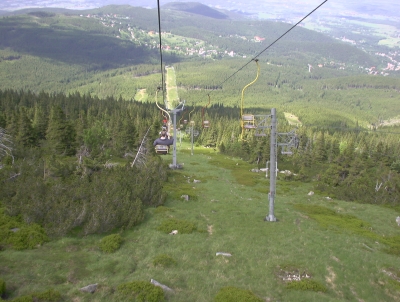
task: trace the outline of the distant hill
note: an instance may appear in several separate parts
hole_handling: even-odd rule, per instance
[[[2,14],[0,10],[0,15],[10,15],[10,16],[15,15],[21,15],[42,12],[53,14],[75,14],[79,12],[79,10],[72,10],[61,8],[56,8],[47,7],[43,8],[28,8],[19,10],[11,11],[3,11],[4,13]]]
[[[124,5],[111,5],[102,8],[78,11],[58,9],[32,9],[15,12],[16,16],[0,17],[0,90],[5,88],[56,91],[74,90],[79,87],[93,93],[102,91],[102,95],[122,94],[126,97],[132,95],[132,76],[126,76],[127,70],[132,71],[135,78],[145,75],[151,75],[159,71],[158,26],[157,9],[149,9]],[[164,9],[162,15],[163,46],[168,47],[163,53],[164,63],[172,65],[187,61],[191,63],[195,61],[210,62],[221,61],[218,67],[211,65],[227,74],[244,61],[250,59],[268,47],[259,59],[269,62],[268,70],[275,69],[274,76],[268,75],[268,85],[276,87],[281,83],[298,87],[294,84],[304,78],[320,79],[359,74],[360,66],[380,66],[375,57],[353,46],[331,38],[321,33],[298,27],[276,43],[269,47],[280,35],[290,29],[291,25],[283,22],[248,20],[220,19],[173,9]],[[184,86],[201,86],[204,81],[189,77],[192,81]],[[239,60],[232,68],[227,65],[228,60]],[[308,63],[315,67],[313,74],[308,72]],[[137,88],[151,86],[147,83],[137,84]],[[206,85],[219,80],[220,75],[214,80],[208,79]],[[244,83],[235,83],[231,90],[237,86],[241,87]],[[148,78],[152,85],[158,78]],[[317,65],[327,66],[318,70]],[[145,64],[146,68],[136,67]],[[186,7],[198,7],[194,4]]]
[[[173,10],[182,11],[199,15],[217,19],[229,19],[229,16],[223,13],[200,3],[194,2],[187,2],[183,3],[179,2],[172,2],[162,6],[163,9],[169,9]]]
[[[167,31],[180,36],[202,40],[207,44],[245,55],[251,55],[271,43],[292,26],[282,22],[247,20],[249,19],[236,20],[223,13],[199,3],[191,2],[189,3],[170,3],[163,6],[161,27],[163,31]],[[50,8],[42,9],[29,9],[17,11],[12,14],[29,14],[40,18],[44,13],[51,14],[62,14],[66,16],[79,15],[96,15],[105,17],[112,15],[118,15],[118,27],[109,27],[99,26],[99,20],[93,19],[78,19],[68,22],[67,27],[73,28],[73,32],[62,30],[63,22],[48,20],[46,27],[37,27],[35,20],[31,29],[19,28],[5,21],[0,26],[4,31],[4,39],[0,42],[2,46],[12,46],[13,42],[19,45],[19,50],[35,49],[34,45],[46,45],[42,43],[29,43],[39,31],[42,40],[49,40],[45,32],[51,30],[52,42],[62,38],[63,43],[71,39],[71,44],[83,43],[78,49],[87,51],[79,51],[79,56],[71,56],[80,59],[84,53],[90,54],[89,62],[93,60],[92,47],[94,52],[99,50],[97,43],[93,43],[93,39],[82,39],[78,36],[93,36],[93,32],[102,32],[103,36],[96,35],[96,40],[103,38],[101,50],[105,48],[106,39],[111,43],[125,43],[124,48],[130,46],[123,41],[117,42],[114,37],[119,36],[119,30],[132,26],[148,31],[154,31],[158,29],[158,22],[157,9],[149,9],[127,5],[111,5],[96,9],[76,11],[72,10]],[[331,38],[323,34],[297,27],[267,51],[270,55],[292,55],[301,56],[308,61],[320,58],[365,66],[373,66],[377,65],[376,59],[359,49]],[[44,50],[53,57],[59,57],[55,53],[62,49],[56,46],[63,44],[51,42]],[[110,51],[108,55],[112,61],[118,60],[124,65],[121,61],[127,55],[115,57],[111,54],[118,54],[118,46],[116,51]],[[19,32],[18,36],[10,33],[8,25]],[[260,38],[260,43],[250,42],[256,36]],[[72,57],[68,54],[61,54],[62,61],[66,57]],[[79,35],[75,38],[69,35],[75,32]],[[32,33],[24,35],[20,34],[28,31]],[[111,38],[106,38],[107,34]]]

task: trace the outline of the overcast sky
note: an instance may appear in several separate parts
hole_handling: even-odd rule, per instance
[[[57,7],[73,9],[83,9],[99,7],[111,4],[128,4],[134,6],[153,7],[157,7],[157,0],[0,0],[0,10],[13,10],[31,7]],[[262,13],[269,7],[281,7],[283,11],[288,10],[293,11],[298,10],[302,11],[306,9],[310,10],[325,0],[160,0],[161,5],[170,2],[199,2],[211,6],[218,6],[225,9],[232,8],[246,10],[253,12],[260,9]],[[370,13],[395,16],[400,16],[400,0],[328,0],[320,10],[323,11],[334,10],[340,13]]]

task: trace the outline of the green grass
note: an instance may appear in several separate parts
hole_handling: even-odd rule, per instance
[[[176,85],[176,78],[175,69],[173,68],[168,68],[166,69],[167,73],[166,76],[167,76],[166,80],[167,98],[169,106],[170,110],[171,109],[175,108],[178,104],[179,99],[177,86]]]
[[[394,210],[378,206],[331,200],[317,194],[308,197],[312,184],[278,180],[275,208],[276,222],[267,222],[263,220],[268,213],[268,192],[269,184],[263,173],[248,174],[251,166],[236,159],[223,156],[204,148],[195,148],[193,157],[187,152],[188,142],[183,142],[182,148],[178,149],[177,160],[185,165],[182,170],[170,171],[169,181],[164,187],[169,194],[166,204],[162,207],[146,209],[145,221],[141,225],[121,233],[125,241],[118,250],[111,254],[103,253],[99,247],[100,236],[88,236],[83,238],[67,237],[51,241],[36,249],[21,251],[5,250],[0,253],[0,270],[2,278],[7,285],[7,294],[11,299],[21,296],[52,289],[61,293],[66,301],[121,301],[118,292],[118,286],[136,281],[148,281],[154,279],[175,291],[167,295],[165,300],[175,302],[200,301],[211,302],[223,288],[232,287],[248,291],[264,300],[283,301],[400,301],[399,271],[400,267],[400,257],[386,251],[397,242],[398,227],[394,220],[397,214]],[[197,231],[173,236],[158,230],[163,221],[188,221],[197,227]],[[279,270],[307,272],[312,282],[292,286],[303,290],[289,289]],[[81,293],[78,288],[94,283],[100,284],[94,294]],[[176,261],[175,265],[166,267],[154,264],[154,260],[166,258]],[[197,196],[195,200],[186,201],[179,196],[184,193]],[[231,257],[216,255],[217,252],[231,253]],[[172,161],[172,156],[162,156],[166,163]],[[251,176],[250,185],[241,184]],[[201,183],[193,183],[193,179],[200,179]]]

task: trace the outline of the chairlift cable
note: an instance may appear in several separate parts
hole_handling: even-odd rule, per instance
[[[157,0],[158,16],[158,24],[159,30],[158,28],[159,34],[159,48],[160,56],[160,60],[161,78],[162,76],[161,83],[161,87],[163,94],[163,100],[165,100],[165,96],[164,81],[164,72],[163,63],[162,46],[161,27],[160,1],[161,0]]]
[[[194,112],[196,107],[195,108],[195,104],[193,104],[193,107],[192,111],[190,111],[188,115],[189,117],[189,123],[191,121],[190,117],[191,113],[193,113]]]
[[[165,112],[168,116],[168,121],[172,120],[171,119],[169,112],[164,109],[163,108],[159,106],[157,99],[158,95],[158,90],[160,89],[157,89],[155,97],[155,102],[157,107],[163,112]]]
[[[219,86],[221,86],[226,82],[240,71],[242,70],[254,60],[271,47],[277,42],[281,39],[292,30],[296,27],[308,17],[323,5],[329,0],[325,0],[299,21],[290,28],[274,41],[270,44],[264,49],[249,61],[237,70],[231,75],[219,84]]]
[[[183,119],[185,115],[185,112],[187,112],[187,109],[183,110],[181,118],[180,118],[178,123],[179,125],[183,123],[181,122]]]

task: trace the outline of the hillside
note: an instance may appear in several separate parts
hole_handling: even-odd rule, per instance
[[[206,43],[225,50],[230,49],[237,53],[250,56],[269,44],[290,28],[289,24],[268,21],[230,20],[223,20],[215,16],[217,11],[208,7],[210,13],[202,15],[189,13],[184,10],[206,9],[206,6],[201,6],[195,3],[184,4],[180,3],[167,4],[175,9],[167,9],[162,11],[162,30],[168,32],[188,38],[200,39]],[[298,27],[271,49],[272,54],[290,54],[297,50],[313,56],[317,55],[330,59],[340,60],[346,63],[354,63],[369,66],[378,63],[372,57],[367,55],[362,51],[343,43],[337,41],[322,34]],[[157,10],[138,7],[112,5],[97,9],[80,11],[80,16],[90,14],[93,21],[103,21],[103,26],[108,25],[113,28],[117,23],[119,27],[107,33],[118,37],[117,31],[129,31],[128,28],[138,28],[150,31],[157,31],[158,27],[157,20]],[[31,9],[14,12],[15,13],[31,14],[36,11]],[[79,15],[75,10],[68,13],[63,10],[64,16]],[[47,9],[48,12],[57,12],[57,9]],[[42,20],[42,22],[49,21],[49,25],[55,22],[50,20]],[[254,36],[261,38],[254,43]],[[79,23],[84,21],[73,20]]]
[[[259,299],[250,301],[332,301],[351,300],[376,301],[381,300],[399,301],[398,294],[399,257],[387,253],[385,242],[396,236],[398,227],[395,223],[396,211],[371,205],[351,203],[317,194],[310,196],[310,184],[289,181],[282,178],[278,181],[275,211],[278,222],[266,222],[262,220],[268,213],[268,181],[263,173],[253,173],[249,171],[253,166],[238,159],[215,153],[212,149],[196,148],[194,157],[189,155],[189,145],[186,141],[178,151],[178,160],[186,165],[183,171],[170,172],[168,182],[163,185],[170,195],[164,206],[145,209],[146,220],[141,224],[122,233],[123,242],[119,250],[111,254],[100,251],[101,235],[91,235],[80,238],[71,236],[47,243],[37,249],[21,251],[6,250],[0,253],[0,259],[3,264],[2,276],[6,281],[12,298],[25,296],[33,292],[40,293],[50,289],[62,293],[62,297],[70,301],[124,301],[120,286],[129,282],[154,279],[172,290],[165,293],[166,301],[213,301],[222,289],[229,286],[252,292]],[[78,289],[94,283],[98,286],[93,294],[83,292]],[[167,233],[178,229],[178,234],[174,236]],[[296,286],[295,280],[302,280],[302,286]],[[168,163],[172,158],[165,155],[164,160]],[[189,195],[189,200],[185,201],[182,195]],[[167,226],[168,232],[163,231],[163,226]]]
[[[110,97],[103,99],[77,93],[68,95],[42,92],[38,94],[8,89],[0,92],[0,129],[10,136],[1,135],[0,139],[9,149],[0,148],[0,247],[2,298],[14,301],[44,299],[55,301],[128,301],[141,289],[140,295],[158,295],[156,301],[213,301],[234,295],[238,302],[260,301],[338,301],[343,300],[398,301],[400,245],[396,220],[400,207],[400,164],[398,131],[369,131],[363,128],[304,126],[297,129],[298,145],[290,155],[277,152],[278,173],[275,208],[276,222],[263,221],[270,210],[269,203],[270,182],[263,171],[270,157],[270,136],[255,137],[250,129],[240,138],[239,108],[213,104],[203,112],[204,106],[188,107],[181,118],[190,116],[200,134],[196,139],[193,154],[188,133],[191,123],[183,124],[176,137],[178,163],[184,165],[182,170],[168,170],[172,155],[156,156],[152,143],[158,135],[162,117],[158,108],[149,102],[124,101]],[[278,130],[281,134],[293,128],[285,122],[285,111],[278,111]],[[169,287],[165,293],[150,284],[151,278]],[[140,160],[133,166],[133,160],[143,142]],[[92,294],[80,289],[97,283]],[[336,91],[350,80],[326,88]],[[179,66],[177,73],[168,72],[168,77],[181,73],[185,66]],[[320,112],[311,112],[312,117],[326,112],[320,103]],[[209,122],[210,128],[201,127],[205,117]],[[347,86],[347,89],[364,89],[360,81],[360,88]],[[265,114],[268,108],[257,108]]]
[[[175,4],[162,11],[162,50],[165,68],[160,63],[157,10],[127,6],[110,6],[88,11],[28,10],[0,18],[0,298],[11,301],[98,302],[141,300],[163,302],[366,301],[400,301],[400,154],[399,125],[400,80],[395,66],[389,67],[387,58],[397,59],[393,53],[371,54],[352,45],[300,27],[295,29],[265,52],[266,47],[290,27],[287,23],[245,20],[193,3]],[[153,141],[159,136],[166,117],[154,101],[185,104],[173,133],[175,144],[165,156],[156,154]],[[264,136],[256,136],[254,127],[244,128],[243,114],[262,115]],[[272,136],[272,108],[276,108],[277,128],[276,144]],[[274,222],[265,219],[271,210],[274,195]],[[176,159],[183,169],[170,169],[170,163]],[[166,91],[160,91],[161,79],[165,79]],[[276,189],[271,179],[276,175]],[[277,171],[269,162],[277,163]]]
[[[209,7],[200,3],[194,2],[187,2],[183,3],[175,2],[171,2],[162,6],[163,9],[168,9],[182,11],[195,14],[204,16],[217,19],[229,19],[228,15],[227,15]]]
[[[77,12],[64,10],[58,15],[57,9],[35,10],[24,10],[0,20],[0,67],[1,89],[23,89],[35,92],[46,91],[89,94],[101,97],[116,96],[128,100],[134,97],[138,89],[147,89],[147,100],[153,101],[155,90],[160,84],[157,10],[137,7],[113,5],[97,9]],[[395,78],[385,79],[381,75],[396,76],[397,71],[384,69],[387,64],[386,57],[371,55],[349,44],[338,41],[316,32],[298,27],[259,56],[262,76],[246,96],[245,107],[269,108],[273,106],[281,110],[290,111],[308,124],[335,125],[341,124],[369,126],[399,115],[397,108],[392,106],[398,101],[398,82]],[[234,73],[253,56],[257,55],[288,29],[291,25],[279,22],[221,19],[185,12],[186,8],[198,7],[197,3],[183,4],[168,4],[175,8],[162,10],[162,36],[164,64],[176,66],[180,97],[197,104],[204,102],[207,90],[217,88],[213,95],[213,104],[222,103],[227,106],[238,106],[242,88],[253,78],[255,71],[253,63],[227,82],[223,81]],[[386,81],[391,84],[380,84]]]

